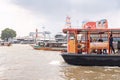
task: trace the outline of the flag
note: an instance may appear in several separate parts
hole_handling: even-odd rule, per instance
[[[66,27],[71,27],[71,23],[70,19],[71,19],[68,15],[66,18]]]

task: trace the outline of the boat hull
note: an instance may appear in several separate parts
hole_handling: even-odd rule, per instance
[[[114,55],[100,54],[76,54],[64,53],[62,54],[61,55],[66,63],[73,65],[90,66],[120,66],[120,55]]]

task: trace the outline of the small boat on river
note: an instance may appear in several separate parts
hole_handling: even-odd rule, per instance
[[[31,46],[36,50],[43,50],[56,51],[66,51],[67,47],[66,44],[67,46],[66,37],[66,36],[62,34],[64,33],[59,33],[55,35],[55,40],[48,40],[44,39],[44,40],[37,41],[37,45]]]
[[[53,42],[47,41],[49,42],[40,41],[42,42],[38,42],[38,44],[33,46],[34,49],[37,50],[41,50],[54,51],[66,51],[67,47],[66,48],[66,43],[61,42],[63,43],[57,42]]]
[[[67,34],[68,35],[68,39],[67,42],[68,40],[67,44],[68,42],[67,48],[67,52],[63,52],[61,55],[66,63],[73,65],[90,66],[120,66],[120,29],[116,29],[100,28],[94,28],[88,27],[90,28],[77,29],[79,28],[67,28],[63,29],[63,32]],[[111,49],[109,45],[110,45],[110,41],[109,38],[111,34],[113,35],[113,39],[118,38],[118,41],[114,42],[113,43],[113,44],[116,43],[116,47],[117,46],[115,50],[116,50],[116,53],[114,54]],[[78,35],[80,35],[81,36],[79,40]],[[99,41],[99,39],[102,39],[102,41]]]

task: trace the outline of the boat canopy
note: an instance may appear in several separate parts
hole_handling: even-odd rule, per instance
[[[109,38],[112,33],[113,37],[117,37],[116,38],[120,37],[120,29],[86,29],[70,28],[66,28],[62,30],[64,31],[63,32],[67,34],[68,34],[68,39],[67,37],[68,43],[68,47],[67,49],[69,53],[77,53],[86,52],[87,54],[91,54],[93,50],[101,51],[102,50],[106,49],[107,53],[110,54],[111,54],[109,44]],[[83,38],[82,40],[78,40],[78,34],[81,34],[81,38]],[[80,46],[84,45],[84,48]],[[93,40],[93,39],[97,39],[98,40]],[[105,39],[105,41],[102,40]],[[96,52],[99,53],[101,52]]]
[[[68,33],[76,32],[78,34],[82,33],[80,32],[85,32],[96,33],[100,33],[104,32],[102,33],[107,32],[112,32],[113,34],[116,33],[120,33],[120,29],[83,29],[71,28],[67,28],[63,29],[64,34],[65,33],[70,32]]]

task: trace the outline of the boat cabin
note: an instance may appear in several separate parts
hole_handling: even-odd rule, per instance
[[[94,54],[92,53],[99,54],[112,54],[112,50],[111,50],[109,45],[110,41],[109,38],[111,34],[113,35],[113,39],[115,38],[120,38],[120,29],[82,29],[70,28],[67,28],[63,29],[63,32],[67,34],[67,40],[68,44],[67,48],[67,52],[73,54]],[[119,49],[120,42],[119,42],[120,39],[118,39],[118,41],[113,43],[115,44],[114,45],[116,44],[117,47],[115,48]],[[80,35],[80,38],[77,36]]]

